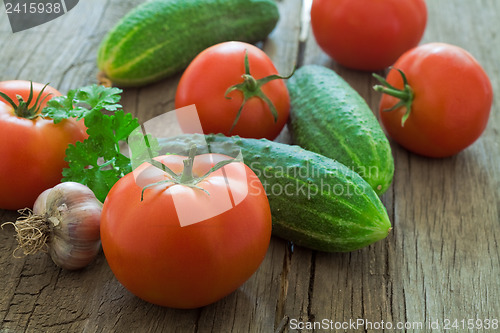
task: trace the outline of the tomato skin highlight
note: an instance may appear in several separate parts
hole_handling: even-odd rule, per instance
[[[268,106],[262,99],[254,97],[248,100],[243,108],[241,115],[235,127],[231,130],[232,126],[243,100],[243,94],[239,91],[234,91],[228,94],[229,99],[225,98],[226,89],[245,80],[241,77],[245,72],[245,49],[248,54],[251,75],[257,80],[278,73],[270,58],[261,50],[253,45],[241,42],[225,42],[213,46],[201,52],[188,66],[182,76],[177,89],[175,100],[175,109],[195,104],[197,109],[199,119],[204,134],[216,133],[222,133],[228,136],[237,135],[248,138],[266,138],[272,140],[278,136],[288,120],[290,105],[288,91],[283,80],[279,79],[268,82],[262,86],[262,91],[273,103],[279,115],[276,122]],[[178,118],[179,124],[185,133],[194,133],[192,120]]]
[[[317,42],[321,49],[338,63],[346,67],[359,70],[372,71],[383,69],[394,63],[400,55],[409,49],[414,47],[421,41],[427,22],[427,8],[424,0],[370,0],[314,0],[311,9],[311,23],[313,32]]]
[[[0,166],[0,187],[2,191],[0,195],[0,208],[12,210],[28,207],[32,207],[38,195],[47,189],[56,185],[61,181],[63,168],[68,165],[64,160],[66,147],[71,143],[84,140],[87,136],[85,127],[82,122],[77,122],[72,119],[62,121],[55,125],[51,119],[43,119],[39,117],[33,120],[22,118],[15,115],[13,107],[0,97],[0,153],[3,157]],[[12,100],[17,101],[16,95],[22,96],[24,102],[28,100],[31,82],[20,80],[0,82],[0,91],[8,95]],[[41,110],[50,98],[62,95],[55,89],[47,85],[42,96],[50,94],[41,105]],[[37,83],[33,83],[34,99],[30,106],[34,106],[34,101],[44,85]]]
[[[174,308],[196,308],[210,304],[233,292],[257,270],[266,254],[271,236],[271,213],[265,192],[256,175],[243,163],[230,163],[223,168],[230,182],[248,186],[248,195],[236,205],[220,214],[186,226],[181,226],[176,198],[184,202],[191,211],[202,210],[198,205],[207,195],[204,191],[180,185],[153,187],[144,191],[144,201],[140,201],[142,189],[137,183],[133,173],[127,175],[115,184],[104,203],[101,224],[101,241],[106,258],[115,276],[130,292],[151,303]],[[198,185],[208,190],[215,204],[219,202],[227,188],[220,175],[212,175]],[[194,172],[199,175],[209,170],[215,160],[227,159],[225,155],[207,154],[195,157]],[[182,160],[172,156],[156,158],[176,172],[182,169]],[[245,176],[238,178],[234,172],[235,167],[243,168]],[[152,167],[143,164],[136,172],[140,173]]]
[[[407,108],[399,108],[393,111],[383,111],[393,106],[398,102],[397,98],[384,94],[381,99],[379,108],[380,118],[389,135],[397,142],[410,151],[424,156],[437,158],[455,155],[476,141],[485,129],[489,118],[493,97],[493,93],[491,83],[485,71],[473,56],[465,50],[459,47],[443,43],[428,43],[408,51],[394,64],[395,68],[403,71],[414,94],[410,115],[402,127],[401,120]],[[390,84],[399,89],[403,89],[403,81],[400,74],[395,70],[391,70],[386,78]]]

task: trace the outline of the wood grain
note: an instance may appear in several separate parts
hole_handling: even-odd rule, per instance
[[[444,319],[500,319],[500,118],[499,109],[500,69],[497,56],[500,50],[500,2],[495,0],[433,0],[427,2],[429,14],[428,26],[422,42],[441,41],[461,46],[473,54],[489,74],[496,95],[488,128],[479,140],[457,156],[438,160],[423,158],[409,153],[391,141],[396,168],[393,185],[382,198],[393,224],[393,230],[387,239],[355,252],[342,254],[328,254],[295,247],[281,239],[273,238],[265,260],[257,272],[237,291],[213,305],[190,311],[163,308],[149,304],[130,294],[114,277],[102,252],[93,263],[82,271],[70,272],[58,269],[44,253],[30,257],[14,258],[12,252],[16,246],[12,227],[0,228],[0,332],[295,332],[294,323],[329,321],[340,323],[363,319],[373,324],[406,322],[410,325],[424,325],[401,330],[380,330],[367,326],[360,330],[344,331],[389,332],[442,332],[443,328],[429,328],[428,324],[438,321],[442,326]],[[127,11],[143,1],[139,0],[84,0],[64,16],[36,28],[13,34],[10,29],[5,11],[0,8],[0,80],[23,79],[50,83],[62,91],[96,82],[96,51],[103,36]],[[374,81],[369,73],[358,72],[339,67],[318,48],[310,31],[300,41],[302,0],[277,1],[282,17],[277,27],[265,42],[259,44],[270,56],[281,73],[288,74],[295,65],[315,63],[333,68],[355,88],[375,112],[380,96],[372,90]],[[146,87],[124,90],[122,103],[126,111],[136,115],[142,123],[174,108],[174,97],[180,74]],[[0,211],[0,223],[16,220],[17,212]],[[289,142],[289,134],[285,129],[278,141]]]

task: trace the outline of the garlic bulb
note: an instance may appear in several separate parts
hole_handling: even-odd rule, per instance
[[[65,269],[72,270],[83,268],[94,260],[100,249],[100,221],[102,204],[87,186],[73,182],[65,182],[43,192],[37,199],[33,208],[33,213],[20,212],[25,216],[20,217],[15,224],[19,246],[25,254],[35,253],[45,248],[51,257],[55,264]]]

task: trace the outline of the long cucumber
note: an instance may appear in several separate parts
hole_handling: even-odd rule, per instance
[[[244,161],[256,174],[264,186],[270,203],[273,220],[273,234],[291,241],[297,245],[328,252],[345,252],[357,250],[384,238],[388,235],[391,225],[385,207],[371,186],[353,170],[336,161],[296,146],[292,146],[262,139],[246,139],[238,137],[226,137],[222,135],[208,135],[192,134],[161,140],[161,153],[186,154],[192,144],[196,144],[200,153],[218,153],[235,157],[241,152]]]
[[[313,65],[307,65],[297,70],[294,75],[287,83],[291,98],[290,129],[294,143],[307,149],[339,161],[360,174],[374,189],[379,195],[383,194],[389,187],[392,181],[394,172],[394,162],[389,142],[375,116],[363,98],[341,77],[332,70],[323,66]]]
[[[106,36],[100,45],[97,62],[103,76],[120,86],[141,86],[171,75],[185,68],[194,57],[203,50],[217,43],[234,40],[253,43],[265,39],[274,28],[279,18],[278,8],[273,0],[149,0],[134,9],[119,21]]]

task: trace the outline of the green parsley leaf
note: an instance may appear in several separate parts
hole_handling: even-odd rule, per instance
[[[133,117],[131,113],[126,113],[122,110],[121,110],[114,113],[114,117],[112,120],[112,128],[114,132],[114,136],[115,142],[125,141],[134,130],[139,127],[139,123],[137,119]]]
[[[44,117],[52,118],[56,123],[69,118],[83,119],[87,129],[88,139],[69,146],[66,151],[66,160],[69,165],[63,172],[63,181],[73,181],[81,183],[92,189],[99,200],[104,201],[111,187],[122,177],[132,171],[131,159],[121,153],[121,148],[133,131],[139,127],[138,120],[131,115],[121,110],[120,99],[122,90],[115,88],[108,88],[97,85],[91,85],[80,89],[70,90],[66,96],[60,96],[50,100],[47,107],[42,111]],[[109,114],[103,113],[105,109]]]
[[[47,106],[42,111],[42,116],[53,119],[56,124],[65,119],[72,118],[80,119],[90,117],[98,111],[106,110],[113,112],[118,110],[122,106],[118,104],[122,90],[117,88],[107,88],[96,84],[78,89],[70,90],[66,96],[61,96],[55,97],[48,101]]]
[[[116,103],[120,102],[122,90],[118,88],[109,88],[99,85],[95,85],[84,87],[79,89],[75,97],[76,104],[87,104],[91,112],[96,111],[105,110],[113,112],[118,110],[122,106]]]
[[[133,168],[137,167],[146,161],[151,163],[154,157],[158,156],[161,148],[158,139],[150,134],[144,135],[139,127],[132,132],[128,139],[128,144]]]
[[[101,119],[90,126],[89,125],[87,132],[90,136],[84,142],[69,146],[66,152],[66,159],[69,164],[69,169],[65,169],[63,173],[64,181],[74,181],[82,183],[92,189],[99,200],[103,201],[111,188],[118,180],[126,174],[132,171],[131,160],[120,152],[120,143],[125,142],[128,136],[133,130],[139,126],[137,119],[133,118],[131,114],[126,114],[121,110],[112,115],[105,115],[100,113],[94,117]]]
[[[81,113],[73,108],[73,103],[74,97],[76,93],[76,90],[70,90],[67,96],[58,96],[53,98],[49,100],[46,107],[42,111],[42,116],[47,118],[51,118],[56,124],[65,119],[73,117],[77,117]]]

